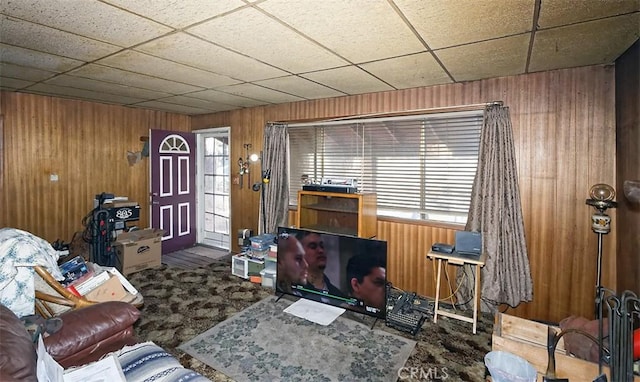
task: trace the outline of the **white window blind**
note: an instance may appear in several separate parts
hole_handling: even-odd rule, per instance
[[[476,170],[483,110],[360,120],[322,122],[289,126],[290,204],[297,205],[297,191],[302,188],[301,176],[305,174],[319,183],[322,177],[335,178],[354,178],[358,180],[359,192],[377,192],[378,215],[412,219],[445,221],[455,223],[466,223],[472,186]]]

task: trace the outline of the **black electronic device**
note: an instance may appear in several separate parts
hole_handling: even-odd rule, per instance
[[[334,185],[312,184],[307,185],[303,185],[302,189],[305,191],[313,191],[328,192],[343,193],[352,194],[357,193],[357,187],[345,186]]]
[[[414,300],[412,308],[414,311],[418,311],[422,313],[431,317],[433,317],[434,311],[434,302],[426,299],[426,298],[419,296],[417,296]]]
[[[279,227],[277,238],[277,258],[276,293],[296,296],[335,306],[374,317],[384,319],[386,312],[386,276],[387,242],[385,241],[311,230]],[[309,282],[309,267],[313,266],[314,262],[322,262],[324,267],[322,283],[325,287],[319,290]],[[360,287],[364,281],[373,288]],[[305,260],[305,247],[310,253],[306,255],[309,260]]]
[[[455,231],[455,253],[462,256],[472,258],[479,258],[481,254],[482,244],[482,238],[480,232],[463,231]]]
[[[389,283],[387,286],[387,313],[385,319],[385,324],[398,330],[410,333],[415,336],[422,326],[427,317],[426,315],[419,311],[414,309],[414,302],[417,297],[416,292],[403,292],[398,295],[392,292]]]
[[[454,252],[455,246],[450,244],[440,243],[434,243],[432,246],[432,251],[437,252],[450,254]]]

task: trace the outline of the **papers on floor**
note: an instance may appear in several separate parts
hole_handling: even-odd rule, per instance
[[[61,365],[56,362],[47,351],[41,337],[39,337],[37,352],[38,357],[37,362],[37,378],[38,382],[127,382],[119,362],[115,354],[111,353],[100,360],[83,366],[64,370]]]
[[[115,354],[112,353],[98,361],[86,365],[81,367],[68,370],[64,372],[64,382],[126,382],[124,374]]]
[[[284,312],[300,317],[321,325],[326,326],[330,324],[338,317],[345,312],[345,309],[328,305],[307,299],[301,298],[285,309]]]

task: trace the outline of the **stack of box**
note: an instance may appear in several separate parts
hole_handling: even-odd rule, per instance
[[[264,269],[264,260],[256,259],[250,256],[250,253],[247,252],[232,256],[232,274],[239,277],[246,279],[260,275],[260,271]]]
[[[269,248],[267,255],[264,259],[265,261],[265,265],[264,269],[260,272],[262,281],[262,285],[266,287],[275,288],[276,277],[277,267],[277,244],[272,244]]]
[[[60,270],[65,278],[61,283],[65,288],[78,297],[83,296],[90,301],[98,302],[115,301],[129,301],[133,299],[138,292],[124,277],[116,268],[100,267],[95,264],[86,263],[82,257],[78,256],[60,265]]]
[[[238,255],[232,256],[232,274],[258,283],[262,282],[262,275],[261,271],[265,269],[265,259],[268,257],[270,245],[274,243],[275,235],[271,234],[265,234],[261,235],[255,236],[249,238],[250,244],[249,248],[244,252]]]

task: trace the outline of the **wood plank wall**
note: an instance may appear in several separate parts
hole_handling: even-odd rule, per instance
[[[617,155],[619,159],[617,165],[617,174],[618,206],[617,210],[618,218],[613,229],[619,230],[617,250],[618,254],[617,269],[620,270],[616,290],[619,294],[625,290],[630,290],[640,295],[640,204],[631,202],[625,198],[623,191],[623,181],[628,180],[640,181],[640,70],[640,39],[622,55],[616,62]]]
[[[92,209],[94,195],[106,192],[128,197],[141,204],[141,216],[138,224],[142,227],[149,227],[149,188],[148,157],[133,166],[129,166],[126,155],[128,151],[136,152],[142,149],[141,136],[149,136],[149,128],[178,131],[191,131],[189,116],[170,113],[28,94],[1,92],[0,113],[4,115],[4,165],[2,169],[3,192],[0,196],[6,226],[27,230],[49,241],[60,239],[68,242],[76,231],[83,231],[82,218]],[[58,175],[58,181],[50,181],[51,174]]]
[[[4,191],[0,197],[6,225],[28,230],[51,241],[60,238],[68,240],[74,231],[82,229],[80,221],[90,208],[94,195],[103,191],[129,196],[143,205],[141,224],[148,222],[148,159],[132,167],[127,164],[126,151],[140,151],[139,137],[146,135],[149,128],[184,131],[229,125],[233,174],[237,172],[237,158],[245,156],[243,144],[250,142],[255,153],[261,151],[263,127],[267,121],[297,121],[350,115],[463,105],[502,100],[511,112],[527,242],[534,285],[534,300],[507,311],[523,317],[557,321],[571,314],[593,317],[597,238],[590,228],[591,209],[584,203],[591,185],[601,182],[616,185],[614,74],[613,66],[592,66],[470,82],[259,107],[196,117],[33,95],[2,92],[0,114],[4,114],[4,159],[2,174]],[[452,228],[414,223],[380,220],[378,224],[379,237],[390,242],[389,279],[397,286],[433,297],[433,266],[424,258],[432,241],[453,241]],[[257,228],[259,193],[234,185],[231,192],[232,237],[238,228]],[[616,269],[616,233],[630,227],[615,226],[604,242],[603,283],[615,287],[617,270],[623,278],[626,269]],[[51,173],[59,174],[58,183],[48,180]],[[609,213],[615,221],[615,209]]]
[[[246,129],[261,130],[267,121],[300,121],[361,114],[456,106],[502,100],[510,109],[513,126],[521,196],[528,249],[534,286],[534,301],[507,309],[509,313],[524,317],[557,321],[572,314],[593,317],[596,270],[597,236],[590,230],[590,217],[593,210],[585,204],[591,185],[602,182],[616,185],[614,73],[614,66],[592,66],[454,84],[292,103],[196,117],[191,121],[194,128],[231,125],[232,142],[238,136],[247,137]],[[432,241],[453,241],[452,229],[435,226],[378,220],[379,238],[389,241],[390,255],[389,278],[395,285],[430,296],[434,295],[433,266],[424,259]],[[604,238],[603,285],[615,287],[617,271],[624,274],[624,269],[616,269],[616,232],[628,228],[617,226]],[[232,152],[237,153],[242,145],[232,143]],[[237,199],[233,204],[233,217],[237,219]],[[615,221],[615,209],[609,213]],[[254,204],[248,214],[258,209]],[[251,141],[255,145],[261,146],[260,141]],[[242,203],[243,213],[248,206]]]

